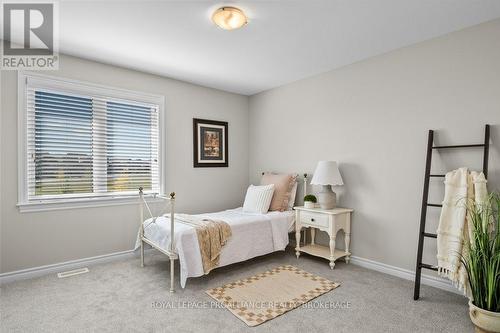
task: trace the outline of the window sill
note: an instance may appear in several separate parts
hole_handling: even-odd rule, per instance
[[[117,197],[84,198],[80,199],[65,199],[41,201],[36,201],[16,204],[20,213],[26,213],[47,211],[60,210],[64,210],[84,208],[107,207],[111,206],[122,205],[139,204],[139,198],[136,194],[135,196]],[[147,202],[161,202],[163,199],[149,197]]]

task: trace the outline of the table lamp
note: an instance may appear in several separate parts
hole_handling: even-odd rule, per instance
[[[332,191],[331,186],[343,185],[343,181],[337,165],[337,162],[333,161],[319,161],[310,184],[317,185],[323,185],[322,191],[318,195],[318,199],[321,209],[332,209],[336,207],[336,193]]]

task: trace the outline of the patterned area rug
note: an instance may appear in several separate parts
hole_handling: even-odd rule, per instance
[[[248,278],[224,285],[224,286],[207,290],[206,293],[222,304],[237,317],[249,326],[256,326],[263,323],[304,304],[317,297],[338,287],[340,285],[326,279],[307,272],[290,265],[285,265],[263,273],[258,274]]]

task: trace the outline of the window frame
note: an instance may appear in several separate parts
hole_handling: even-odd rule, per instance
[[[121,100],[127,100],[158,105],[158,158],[160,194],[165,194],[166,167],[165,116],[165,97],[161,95],[134,91],[83,81],[25,71],[18,71],[18,141],[17,145],[18,151],[18,197],[17,206],[20,212],[29,212],[92,207],[98,207],[136,203],[138,199],[138,194],[113,194],[96,197],[89,197],[84,194],[80,197],[71,198],[28,200],[28,158],[27,154],[28,148],[27,118],[28,112],[26,105],[26,91],[28,79],[40,82],[44,87],[62,92],[96,95]]]

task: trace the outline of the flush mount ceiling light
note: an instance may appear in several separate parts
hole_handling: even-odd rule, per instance
[[[223,7],[218,9],[213,13],[212,17],[212,21],[218,26],[223,29],[227,30],[231,30],[240,28],[248,23],[247,18],[243,11],[237,8],[233,7]]]

